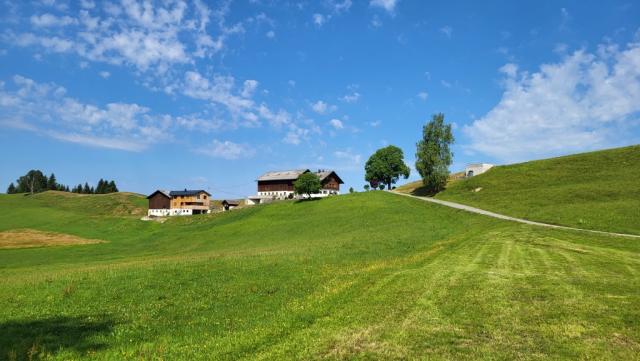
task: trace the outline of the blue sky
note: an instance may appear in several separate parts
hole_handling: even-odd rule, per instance
[[[470,162],[510,163],[640,142],[640,4],[628,1],[453,1],[445,3],[403,0],[233,1],[83,1],[36,0],[23,2],[3,1],[0,7],[0,180],[2,188],[32,167],[56,174],[59,181],[71,185],[113,177],[123,190],[148,193],[155,189],[204,188],[219,198],[243,197],[256,191],[254,179],[264,171],[294,168],[334,168],[350,187],[362,189],[364,162],[378,148],[392,143],[404,149],[406,161],[412,165],[422,126],[433,114],[441,111],[454,126],[455,142],[453,172]]]

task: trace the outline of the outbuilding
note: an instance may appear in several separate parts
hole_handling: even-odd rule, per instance
[[[493,164],[485,163],[472,163],[474,164],[469,164],[465,167],[464,176],[467,177],[472,177],[484,173],[490,169],[495,166]]]
[[[231,210],[240,206],[243,202],[242,200],[226,200],[226,199],[222,201],[222,203],[223,211],[227,211]]]

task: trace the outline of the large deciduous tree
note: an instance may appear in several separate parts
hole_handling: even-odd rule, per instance
[[[416,168],[422,178],[425,187],[428,193],[434,194],[443,190],[446,186],[449,175],[449,166],[452,164],[453,154],[450,149],[450,145],[454,143],[454,138],[450,124],[445,124],[444,117],[444,113],[434,114],[431,120],[423,128],[423,135],[421,140],[417,143],[416,160]]]
[[[369,182],[373,187],[379,183],[385,184],[390,191],[392,184],[396,183],[400,177],[408,178],[410,173],[410,168],[405,164],[402,150],[396,146],[390,145],[376,151],[368,160],[365,166],[365,180]]]
[[[30,170],[26,175],[22,176],[18,179],[17,189],[17,193],[32,193],[30,194],[41,192],[47,189],[47,184],[48,178],[39,170]]]
[[[306,194],[309,199],[311,196],[313,194],[319,193],[321,188],[321,182],[319,178],[315,173],[308,172],[301,174],[298,178],[294,183],[294,189],[295,193],[300,194]]]

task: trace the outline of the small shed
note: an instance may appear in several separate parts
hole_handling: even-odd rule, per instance
[[[467,177],[471,177],[476,176],[485,172],[495,166],[493,164],[485,163],[475,163],[473,164],[469,164],[465,167],[464,176]]]
[[[223,211],[228,211],[235,208],[240,206],[242,204],[242,200],[226,200],[226,199],[221,202],[222,203]]]

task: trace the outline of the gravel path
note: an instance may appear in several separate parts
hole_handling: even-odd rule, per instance
[[[640,235],[610,232],[585,229],[565,226],[556,225],[532,221],[524,219],[512,217],[465,205],[453,202],[436,199],[429,197],[416,196],[397,192],[389,192],[394,194],[418,199],[429,202],[434,203],[453,208],[462,210],[495,218],[516,222],[537,226],[560,229],[580,231],[605,235],[628,237],[636,238],[640,239]]]

